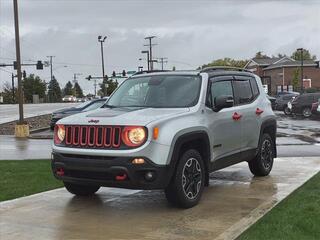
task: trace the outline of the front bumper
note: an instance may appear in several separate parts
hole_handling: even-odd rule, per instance
[[[158,165],[154,163],[147,158],[143,157],[145,159],[145,163],[140,165],[135,165],[130,162],[136,157],[117,157],[95,156],[68,154],[53,152],[52,155],[52,170],[56,178],[63,181],[84,184],[89,184],[108,187],[115,187],[133,189],[164,189],[169,183],[172,174],[169,165]],[[147,172],[152,172],[155,177],[152,179],[146,180],[145,176]],[[62,169],[63,171],[63,175],[56,173]]]

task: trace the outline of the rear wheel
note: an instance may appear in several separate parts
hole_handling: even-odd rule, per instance
[[[98,191],[100,187],[101,186],[96,186],[76,184],[67,182],[64,182],[64,185],[67,190],[71,193],[75,195],[84,196],[88,196],[92,195]]]
[[[204,188],[205,176],[205,170],[203,162],[200,153],[196,150],[192,149],[188,150],[181,155],[174,175],[169,185],[165,190],[166,197],[169,202],[179,207],[184,208],[189,208],[195,206],[199,201],[201,197]]]
[[[311,109],[309,107],[305,107],[307,108],[304,108],[302,112],[303,116],[307,118],[311,116],[312,114]]]
[[[265,133],[263,135],[259,145],[259,151],[256,157],[248,163],[251,173],[255,175],[256,176],[267,176],[270,172],[273,166],[274,156],[274,142],[270,136],[270,135]]]

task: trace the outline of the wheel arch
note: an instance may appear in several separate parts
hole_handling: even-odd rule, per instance
[[[205,185],[207,186],[209,183],[209,171],[211,155],[210,148],[210,144],[209,137],[206,131],[202,130],[196,130],[198,131],[194,131],[186,133],[185,133],[179,136],[174,143],[173,149],[170,159],[169,157],[170,163],[170,168],[171,172],[169,176],[170,176],[170,180],[171,179],[176,169],[178,161],[179,161],[179,157],[182,153],[188,149],[193,149],[198,150],[203,160],[205,168]]]
[[[265,133],[269,134],[273,141],[274,149],[274,156],[276,159],[277,155],[276,138],[277,127],[277,123],[276,119],[267,119],[262,123],[260,131],[259,145],[260,147],[260,141],[264,133],[265,135]]]

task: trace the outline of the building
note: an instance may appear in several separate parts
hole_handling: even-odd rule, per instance
[[[252,71],[260,77],[268,92],[270,95],[274,95],[280,92],[285,91],[299,91],[301,87],[301,71],[300,73],[301,65],[301,61],[297,61],[289,57],[283,57],[281,58],[253,58],[246,64],[245,68]],[[319,61],[309,60],[303,60],[303,80],[304,89],[311,88],[320,89],[320,74]],[[294,84],[295,75],[297,76],[298,73],[298,84]]]

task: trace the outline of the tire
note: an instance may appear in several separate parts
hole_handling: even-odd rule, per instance
[[[309,118],[312,114],[311,109],[309,107],[305,107],[302,111],[302,115],[306,118]]]
[[[270,171],[272,170],[274,159],[274,142],[270,136],[271,135],[264,133],[266,134],[263,134],[259,144],[259,150],[257,156],[252,160],[248,162],[249,167],[252,174],[256,176],[265,176],[269,175]]]
[[[66,182],[64,182],[64,185],[67,190],[71,193],[78,196],[89,196],[94,194],[99,190],[100,186],[83,185]]]
[[[292,114],[291,110],[289,109],[291,108],[285,107],[284,110],[283,110],[285,115],[287,115],[287,116]]]
[[[200,154],[197,150],[191,149],[186,151],[181,155],[177,164],[176,170],[168,186],[165,190],[165,194],[167,199],[169,203],[181,208],[190,208],[196,205],[199,201],[201,197],[204,188],[205,180],[205,169],[204,164],[202,158]]]

